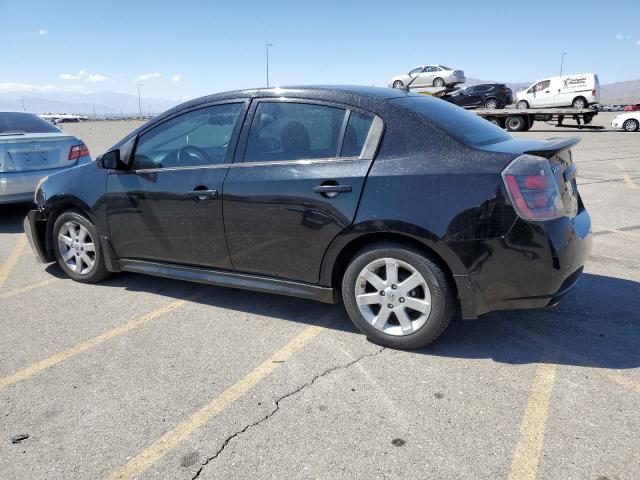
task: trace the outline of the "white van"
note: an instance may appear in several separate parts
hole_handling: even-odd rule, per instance
[[[555,77],[537,81],[525,90],[517,93],[517,108],[565,107],[584,108],[600,102],[600,89],[597,74],[589,73],[585,74],[570,75]]]

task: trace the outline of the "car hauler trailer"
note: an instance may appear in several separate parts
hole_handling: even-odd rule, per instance
[[[593,119],[598,113],[598,111],[590,108],[581,109],[567,108],[543,108],[541,109],[490,109],[472,110],[472,112],[509,131],[525,131],[530,129],[536,121],[550,122],[555,121],[557,127],[576,128],[576,125],[566,125],[562,123],[566,119],[573,119],[577,124],[577,128],[601,129],[605,127],[590,125]]]

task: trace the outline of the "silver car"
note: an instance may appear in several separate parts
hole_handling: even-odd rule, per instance
[[[23,112],[0,112],[0,204],[28,201],[33,201],[34,193],[40,180],[45,177],[71,167],[92,162],[89,151],[82,140],[63,132],[51,124],[35,115]]]
[[[444,87],[464,83],[466,80],[463,70],[455,70],[443,65],[437,64],[431,65],[422,65],[415,68],[406,74],[402,75],[394,76],[388,84],[389,87],[400,88],[406,86],[411,82],[410,88],[423,87]]]

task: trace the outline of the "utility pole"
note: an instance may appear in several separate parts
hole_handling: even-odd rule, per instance
[[[24,99],[24,96],[21,97],[22,103],[22,105],[23,111],[27,112],[26,111]]]
[[[568,52],[563,52],[561,55],[561,61],[560,72],[560,76],[562,76],[563,70],[563,63],[564,57],[567,53]]]
[[[266,43],[265,45],[266,55],[266,84],[268,89],[270,85],[269,80],[269,47],[273,46],[274,45],[270,43]]]
[[[139,116],[142,117],[141,100],[140,87],[143,85],[140,83],[137,84],[138,92],[138,96],[139,112]]]

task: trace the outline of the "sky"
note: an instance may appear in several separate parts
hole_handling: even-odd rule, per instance
[[[144,96],[179,100],[227,90],[266,86],[265,43],[270,43],[270,85],[323,84],[354,84],[386,86],[390,76],[405,73],[417,64],[438,63],[464,70],[467,77],[508,82],[530,81],[558,74],[563,51],[565,73],[597,72],[601,83],[640,79],[640,0],[491,1],[381,2],[317,0],[311,1],[148,1],[138,0],[76,1],[0,0],[0,93],[20,90],[32,92],[74,91],[81,92],[117,91],[136,94],[139,82]]]

